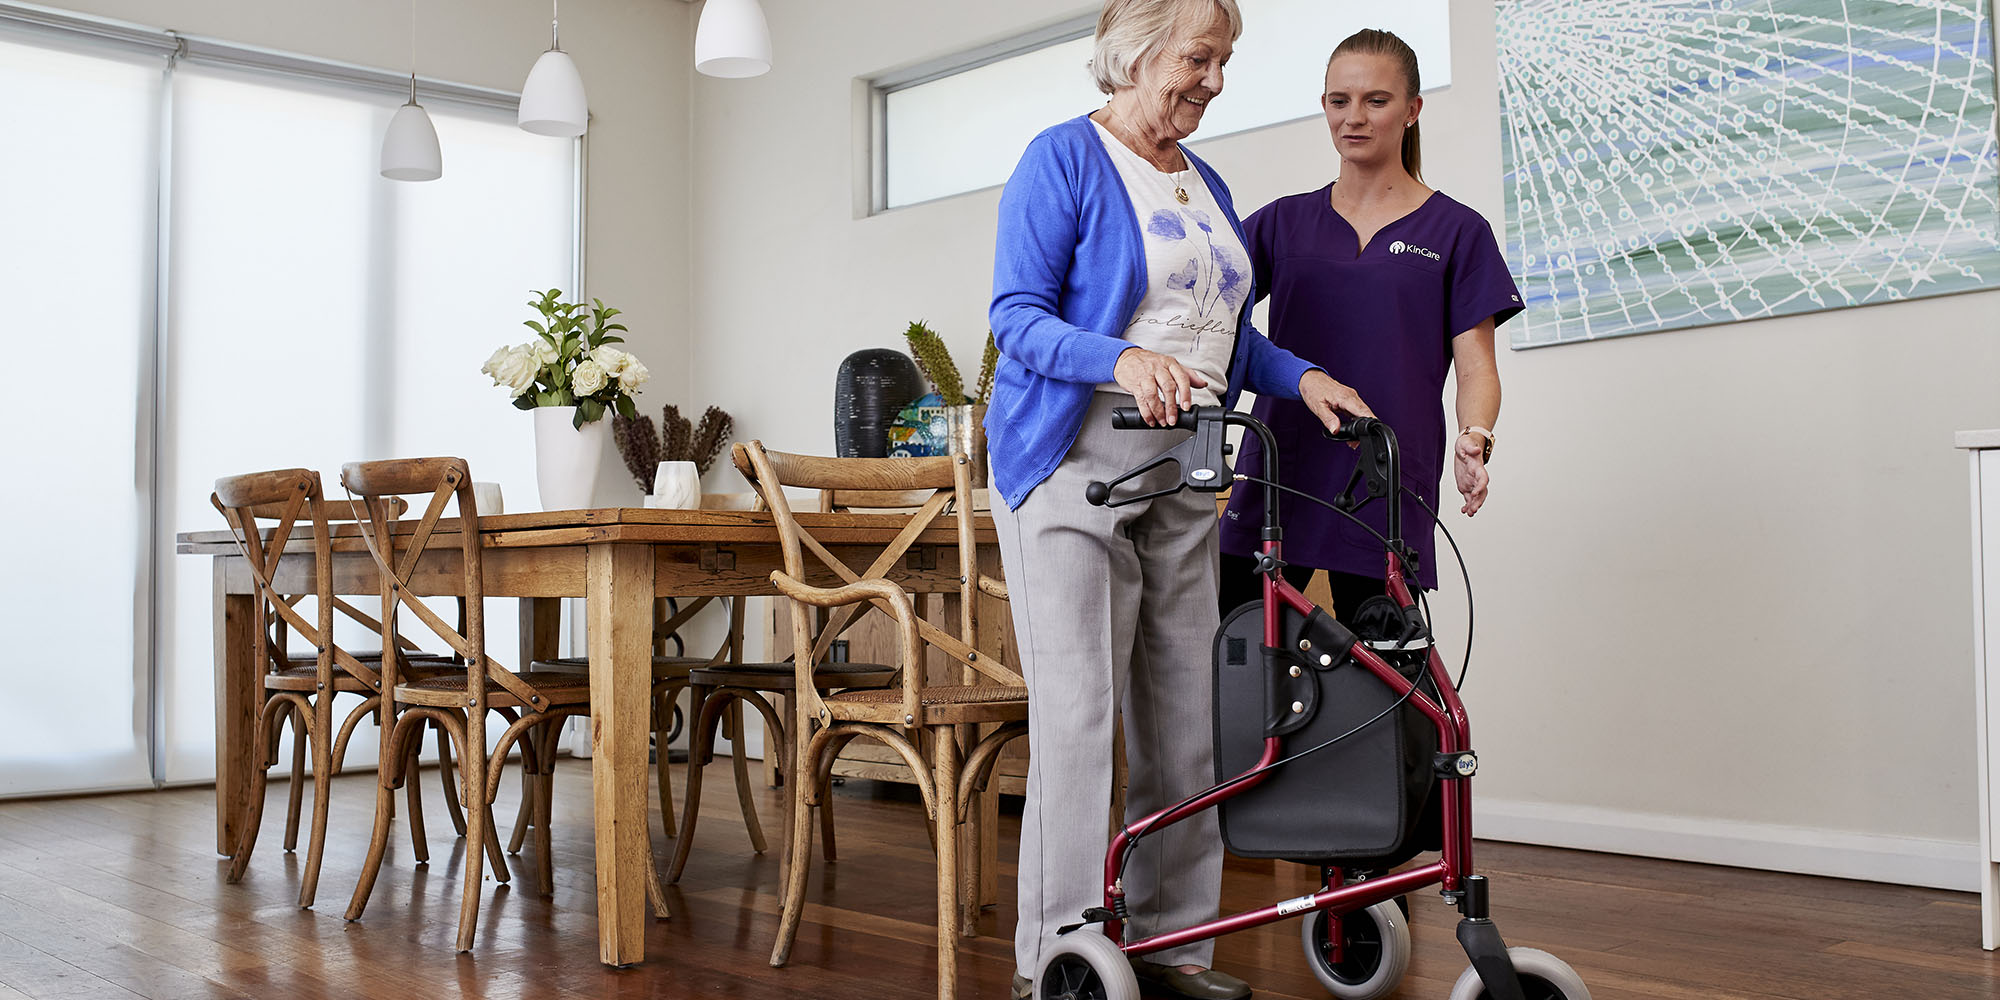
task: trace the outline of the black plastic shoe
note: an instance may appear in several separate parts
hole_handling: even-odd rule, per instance
[[[1190,974],[1181,972],[1175,967],[1132,958],[1131,964],[1137,978],[1141,981],[1171,994],[1193,1000],[1241,1000],[1250,996],[1252,991],[1247,983],[1225,973],[1212,969]]]

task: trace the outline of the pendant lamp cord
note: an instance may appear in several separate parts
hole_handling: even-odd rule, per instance
[[[560,50],[559,37],[559,0],[552,0],[552,50]]]
[[[416,94],[417,24],[417,0],[411,0],[410,45],[411,56],[410,61],[411,68],[410,95],[409,103],[413,105],[417,104]]]

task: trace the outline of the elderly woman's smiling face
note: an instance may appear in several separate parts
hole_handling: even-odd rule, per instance
[[[1216,5],[1204,4],[1192,8],[1176,25],[1168,41],[1151,57],[1134,66],[1130,102],[1136,120],[1131,123],[1150,139],[1178,141],[1193,133],[1199,125],[1207,104],[1223,90],[1223,70],[1233,51],[1229,20]]]

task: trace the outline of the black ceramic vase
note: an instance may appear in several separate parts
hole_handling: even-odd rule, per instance
[[[836,379],[834,406],[835,449],[837,457],[885,457],[887,430],[901,409],[926,392],[922,377],[914,362],[905,353],[885,347],[856,351],[841,362]]]

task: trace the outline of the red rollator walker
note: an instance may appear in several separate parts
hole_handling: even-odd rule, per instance
[[[1341,1000],[1376,1000],[1394,992],[1411,958],[1405,894],[1434,885],[1461,914],[1456,936],[1471,961],[1450,992],[1450,1000],[1589,1000],[1589,992],[1571,966],[1541,950],[1506,946],[1489,916],[1489,883],[1473,869],[1470,780],[1477,770],[1466,710],[1434,644],[1426,612],[1405,581],[1415,555],[1403,542],[1401,508],[1403,489],[1396,435],[1372,418],[1349,417],[1337,438],[1358,443],[1357,468],[1342,495],[1330,503],[1278,484],[1275,440],[1263,422],[1216,406],[1182,411],[1175,426],[1193,436],[1108,483],[1090,483],[1085,498],[1094,505],[1119,506],[1191,489],[1217,493],[1234,480],[1262,484],[1261,598],[1226,615],[1214,642],[1217,785],[1121,829],[1106,851],[1102,904],[1062,930],[1036,972],[1033,995],[1044,1000],[1136,1000],[1140,991],[1128,959],[1301,915],[1306,962],[1329,994]],[[1320,868],[1324,887],[1319,891],[1197,925],[1128,941],[1122,872],[1135,844],[1148,835],[1209,809],[1217,809],[1226,848],[1240,856],[1290,859]],[[1386,590],[1336,621],[1283,579],[1279,492],[1289,492],[1352,514],[1375,500],[1387,503],[1386,534],[1376,534],[1385,552]],[[1265,478],[1229,472],[1225,431],[1232,423],[1260,436]],[[1171,487],[1115,500],[1110,495],[1119,484],[1172,462],[1180,477]],[[1135,408],[1114,411],[1114,427],[1137,430],[1146,426]],[[1433,850],[1437,861],[1391,870]]]

